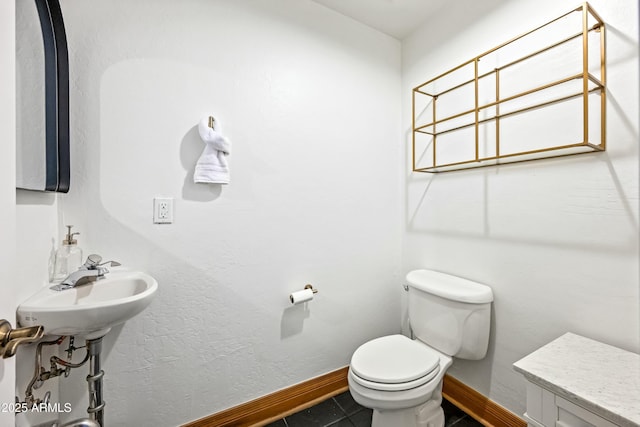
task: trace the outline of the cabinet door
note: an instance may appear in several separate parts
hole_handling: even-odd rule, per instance
[[[617,425],[593,413],[558,396],[556,396],[557,416],[556,427],[616,427]]]

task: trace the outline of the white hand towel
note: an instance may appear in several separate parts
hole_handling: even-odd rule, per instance
[[[230,143],[221,133],[221,127],[218,119],[215,120],[213,129],[208,126],[210,116],[206,116],[200,120],[198,127],[199,134],[205,145],[204,150],[197,162],[194,174],[194,183],[211,183],[228,184],[230,180],[229,168],[225,157],[230,153]]]

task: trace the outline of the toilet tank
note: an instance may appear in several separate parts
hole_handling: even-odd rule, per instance
[[[416,270],[408,273],[406,277],[408,284],[408,315],[411,328],[415,337],[421,341],[447,355],[464,359],[477,360],[485,357],[489,341],[491,303],[494,297],[491,288],[485,285],[455,276],[431,270]]]

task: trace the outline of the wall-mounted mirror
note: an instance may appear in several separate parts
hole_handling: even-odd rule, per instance
[[[43,191],[67,192],[69,188],[70,174],[69,129],[69,79],[67,42],[62,14],[58,0],[16,0],[16,97],[17,101],[16,186],[23,189]]]

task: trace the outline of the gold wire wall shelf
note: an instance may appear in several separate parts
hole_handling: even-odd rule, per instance
[[[605,26],[603,21],[587,2],[576,9],[506,42],[414,88],[412,98],[413,130],[412,147],[413,171],[433,173],[577,154],[605,151],[606,67]]]

